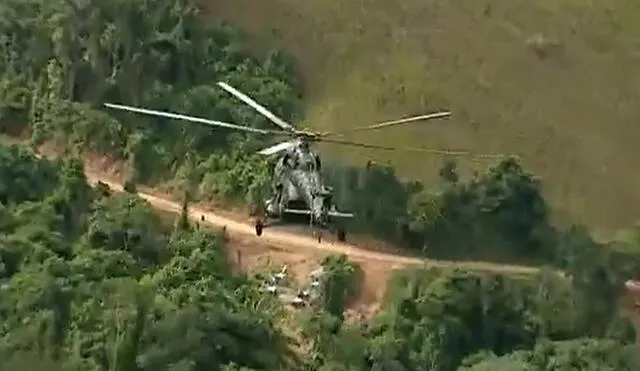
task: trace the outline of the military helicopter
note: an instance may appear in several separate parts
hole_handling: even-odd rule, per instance
[[[292,138],[261,150],[257,153],[268,156],[279,154],[274,169],[272,196],[259,206],[258,216],[255,220],[255,233],[261,237],[267,219],[277,220],[286,215],[306,215],[319,241],[322,229],[331,229],[336,232],[338,241],[345,241],[345,230],[340,220],[353,218],[354,214],[338,210],[332,199],[333,189],[325,185],[322,178],[320,157],[309,148],[311,143],[322,142],[373,149],[394,150],[398,148],[381,146],[332,138],[328,136],[341,136],[347,132],[315,132],[297,129],[274,114],[248,96],[224,82],[219,82],[218,86],[252,108],[278,126],[282,130],[267,130],[168,112],[151,110],[116,104],[106,103],[106,107],[133,112],[199,123],[266,135],[282,136]],[[437,112],[429,114],[384,122],[368,126],[353,128],[347,131],[352,132],[382,129],[418,121],[450,117],[451,112]],[[438,150],[418,148],[399,148],[405,150],[443,154],[467,154]]]

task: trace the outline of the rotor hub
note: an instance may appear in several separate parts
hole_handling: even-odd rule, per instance
[[[301,139],[309,141],[313,141],[320,137],[322,135],[321,134],[316,132],[308,131],[304,130],[306,131],[299,131],[297,134],[297,136]]]

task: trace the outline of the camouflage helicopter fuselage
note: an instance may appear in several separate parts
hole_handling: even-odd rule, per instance
[[[319,156],[310,150],[308,144],[300,141],[296,146],[288,150],[277,160],[274,170],[273,196],[266,203],[266,211],[268,217],[276,218],[288,214],[310,215],[310,224],[321,227],[327,227],[330,222],[331,216],[340,217],[352,217],[351,214],[337,212],[336,208],[332,201],[332,189],[324,184],[321,172],[321,162]]]

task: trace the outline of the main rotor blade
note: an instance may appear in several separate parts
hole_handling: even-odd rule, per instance
[[[388,150],[392,151],[397,150],[404,151],[408,151],[437,154],[441,155],[464,156],[468,156],[482,158],[502,158],[506,156],[497,154],[474,154],[464,151],[454,151],[434,149],[411,147],[400,147],[402,148],[375,145],[371,144],[340,140],[320,138],[315,141],[358,147],[373,149]]]
[[[259,129],[246,126],[237,125],[224,122],[216,121],[203,118],[168,112],[163,111],[159,111],[116,104],[104,103],[106,107],[138,113],[175,119],[206,124],[208,125],[222,127],[249,132],[264,134],[290,134],[282,131],[276,131]]]
[[[276,116],[271,112],[248,96],[227,84],[223,82],[218,82],[217,84],[226,91],[242,101],[256,110],[282,129],[292,132],[298,132],[295,128],[280,118]]]
[[[389,121],[367,126],[354,128],[345,130],[340,132],[334,132],[322,133],[322,136],[337,135],[342,135],[345,133],[370,130],[376,130],[400,125],[414,122],[419,121],[436,119],[450,117],[452,112],[444,111],[440,112],[417,116],[401,119]]]
[[[282,142],[278,144],[271,146],[260,151],[258,153],[262,155],[272,155],[281,151],[286,150],[287,150],[294,147],[298,144],[298,140],[292,140],[290,141]]]

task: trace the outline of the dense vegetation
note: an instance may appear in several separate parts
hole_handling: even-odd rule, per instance
[[[616,298],[616,277],[591,262],[581,262],[568,280],[548,270],[530,278],[423,268],[401,272],[392,282],[382,310],[370,324],[347,324],[342,314],[358,283],[358,267],[342,257],[328,257],[323,263],[325,273],[318,302],[302,312],[299,335],[294,340],[283,333],[280,321],[289,317],[273,297],[261,291],[257,276],[233,273],[228,263],[222,235],[186,224],[180,216],[173,225],[158,218],[146,203],[130,193],[112,194],[102,186],[92,190],[87,184],[79,158],[69,156],[55,162],[37,159],[25,149],[0,147],[1,198],[0,283],[0,369],[33,368],[59,370],[346,370],[425,370],[481,370],[485,369],[536,370],[612,369],[636,370],[640,361],[630,347],[634,333],[620,314]],[[300,357],[300,342],[309,354]]]
[[[167,228],[145,202],[130,194],[110,196],[92,191],[85,180],[81,160],[70,158],[56,164],[37,160],[30,154],[16,148],[2,148],[0,167],[3,181],[2,231],[3,237],[0,247],[0,266],[2,285],[0,299],[2,369],[15,369],[32,357],[76,370],[114,370],[155,369],[174,363],[214,369],[232,362],[258,369],[277,369],[286,359],[285,340],[274,327],[273,300],[257,297],[258,287],[250,278],[230,273],[221,237],[212,232],[187,228]],[[207,339],[215,339],[221,343],[217,348],[209,348]],[[239,353],[246,346],[252,349],[251,355]],[[25,184],[37,185],[32,187],[19,187]]]
[[[266,120],[213,86],[217,80],[226,80],[256,98],[285,119],[294,119],[299,112],[300,88],[287,57],[274,50],[263,61],[246,53],[241,35],[228,24],[207,25],[198,21],[198,10],[187,1],[74,1],[10,0],[0,3],[0,123],[5,134],[29,134],[34,144],[53,142],[68,153],[60,162],[40,161],[22,149],[0,149],[0,291],[0,366],[10,369],[27,364],[42,368],[84,370],[423,370],[490,369],[531,370],[582,370],[581,361],[596,369],[633,370],[640,364],[628,347],[634,334],[621,316],[618,298],[621,283],[638,269],[638,233],[619,243],[620,249],[603,249],[583,227],[560,231],[549,223],[549,210],[537,180],[514,159],[505,160],[470,179],[461,179],[453,162],[443,165],[439,184],[400,181],[392,168],[373,164],[364,168],[332,166],[327,171],[340,205],[359,214],[353,229],[373,233],[437,257],[545,260],[562,267],[568,278],[544,270],[535,278],[424,269],[400,273],[391,284],[381,312],[369,325],[356,326],[344,322],[343,311],[357,286],[358,268],[341,257],[327,258],[321,300],[303,313],[298,339],[287,338],[279,323],[288,317],[274,300],[260,292],[257,278],[232,273],[225,254],[223,238],[214,232],[193,228],[182,218],[168,227],[135,194],[111,195],[103,189],[94,192],[87,184],[78,153],[86,149],[126,161],[131,169],[129,188],[141,183],[170,185],[188,201],[195,198],[234,203],[252,203],[262,198],[270,182],[269,161],[252,153],[266,142],[259,138],[217,129],[102,110],[101,103],[110,101],[200,115],[260,127],[270,126]]]

